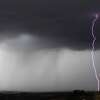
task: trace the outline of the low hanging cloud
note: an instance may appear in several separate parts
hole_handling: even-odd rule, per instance
[[[40,40],[39,38],[33,37],[30,35],[24,35],[22,34],[15,38],[8,40],[2,41],[0,45],[0,90],[11,90],[18,91],[16,90],[23,91],[60,91],[67,90],[80,89],[91,90],[95,90],[96,88],[94,84],[96,84],[95,78],[92,72],[92,70],[88,70],[92,67],[89,68],[90,60],[90,55],[89,51],[75,51],[64,48],[57,48],[47,49],[43,48],[41,49],[36,47],[38,47],[42,45],[42,42],[44,46],[44,41]],[[29,47],[28,43],[31,44],[31,41],[33,45],[34,44],[31,49],[31,46]],[[90,83],[94,83],[92,84],[90,86]],[[96,53],[99,54],[99,53],[100,52]]]

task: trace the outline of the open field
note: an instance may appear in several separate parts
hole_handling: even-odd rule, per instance
[[[42,93],[37,92],[39,93],[25,92],[17,92],[3,91],[0,93],[0,99],[4,99],[9,100],[11,99],[16,100],[20,100],[18,99],[23,100],[100,100],[100,93],[96,92],[92,92],[82,91],[74,90],[76,91],[68,92],[50,92],[46,93],[48,92],[43,93],[41,92]]]

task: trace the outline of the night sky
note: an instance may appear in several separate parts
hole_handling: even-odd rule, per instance
[[[96,81],[92,65],[91,54],[90,55],[91,44],[93,39],[91,33],[91,27],[95,12],[100,14],[100,0],[0,0],[0,90],[5,90],[36,91],[68,91],[76,89],[93,90],[97,90],[97,81]],[[95,48],[96,52],[95,53],[95,61],[97,72],[100,73],[99,58],[100,60],[100,17],[96,23],[94,30],[95,30],[96,41]]]

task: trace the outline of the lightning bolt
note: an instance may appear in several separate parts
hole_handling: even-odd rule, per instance
[[[96,81],[97,79],[97,89],[98,93],[100,90],[100,86],[99,85],[100,81],[98,75],[95,64],[95,45],[96,37],[94,33],[94,28],[95,24],[99,17],[98,13],[97,15],[96,13],[95,16],[93,17],[95,17],[93,21],[92,22],[92,34],[91,32],[93,40],[91,45],[92,45],[91,55],[92,59],[92,66],[94,70]]]

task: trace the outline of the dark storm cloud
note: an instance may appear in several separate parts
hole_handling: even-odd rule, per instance
[[[44,0],[0,0],[0,30],[1,36],[16,36],[16,35],[21,33],[22,32],[26,32],[29,34],[36,35],[40,37],[44,37],[44,39],[48,39],[49,37],[49,40],[55,42],[53,43],[57,43],[57,46],[64,46],[73,49],[87,49],[89,46],[89,42],[91,42],[91,29],[91,21],[94,19],[90,17],[88,16],[89,12],[91,17],[91,15],[92,13],[97,12],[100,10],[99,5],[100,2],[95,0],[90,1],[88,0]],[[97,42],[97,47],[99,47],[100,41],[100,34],[99,36],[100,31],[99,27],[100,23],[100,21],[97,22],[95,30],[96,30]],[[5,34],[4,34],[3,30],[6,30]],[[15,32],[11,32],[10,34],[10,31],[17,31]]]

